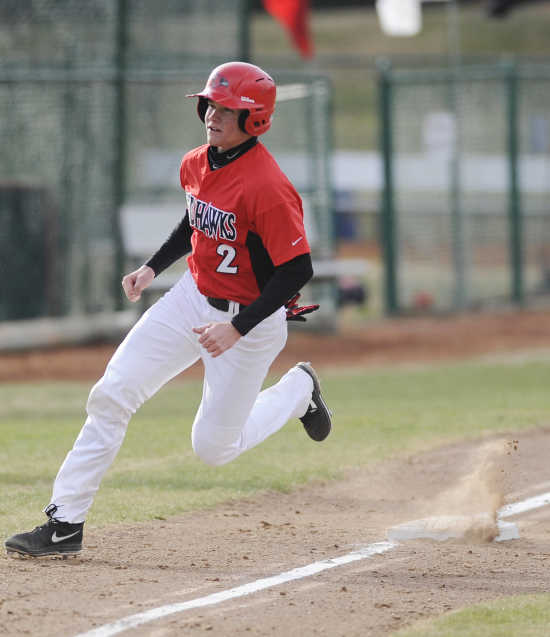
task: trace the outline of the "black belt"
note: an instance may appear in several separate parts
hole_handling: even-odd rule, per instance
[[[216,309],[226,312],[229,311],[231,301],[224,299],[217,298],[211,297],[206,297],[209,304]],[[240,312],[248,306],[241,304],[237,304]]]

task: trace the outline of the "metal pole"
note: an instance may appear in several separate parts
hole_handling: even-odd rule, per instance
[[[63,290],[62,315],[78,313],[82,311],[82,297],[79,282],[80,277],[81,239],[81,225],[75,217],[74,197],[75,193],[74,182],[72,178],[74,162],[75,138],[75,102],[76,86],[69,81],[65,81],[63,88],[63,105],[62,116],[63,136],[62,141],[63,151],[60,169],[61,176],[60,213],[60,251],[62,255],[60,278],[64,283]],[[73,67],[72,62],[75,56],[71,46],[65,50],[65,69],[68,76]]]
[[[518,109],[517,105],[518,83],[517,70],[515,64],[510,64],[507,70],[508,136],[509,184],[509,236],[511,271],[511,283],[512,301],[521,305],[524,301],[523,260],[523,229],[518,172]]]
[[[123,298],[120,282],[124,267],[124,248],[123,244],[120,217],[120,209],[125,199],[126,193],[127,126],[126,97],[126,78],[128,35],[128,0],[117,0],[117,21],[115,61],[116,72],[115,87],[115,116],[114,120],[115,128],[115,162],[113,174],[114,178],[114,207],[112,215],[112,231],[115,250],[115,262],[113,282],[113,291],[115,303],[115,309],[123,309]]]
[[[383,185],[381,207],[381,221],[382,243],[384,250],[385,278],[385,308],[388,315],[398,314],[399,308],[396,271],[397,267],[397,260],[395,222],[395,214],[393,196],[394,189],[393,184],[393,154],[392,131],[392,85],[391,74],[388,63],[384,61],[379,67],[379,74],[380,120],[381,124],[380,135],[380,144],[384,178]]]
[[[246,62],[251,62],[251,49],[250,28],[251,14],[252,16],[251,0],[240,0],[239,40],[239,60]]]
[[[455,136],[452,155],[450,161],[451,180],[450,197],[450,205],[453,259],[455,278],[454,305],[456,309],[464,309],[468,299],[466,273],[466,249],[464,227],[464,214],[462,200],[461,167],[462,139],[462,120],[460,104],[460,81],[461,59],[460,30],[460,15],[457,0],[449,0],[447,4],[447,16],[449,55],[449,66],[451,70],[450,101],[455,123]]]

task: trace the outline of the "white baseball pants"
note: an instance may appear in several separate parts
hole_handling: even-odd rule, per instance
[[[115,352],[101,380],[92,388],[87,405],[87,419],[72,449],[66,457],[55,479],[51,502],[57,506],[56,518],[73,523],[84,521],[104,474],[113,461],[123,441],[129,420],[139,407],[167,382],[202,357],[205,370],[202,400],[192,427],[192,443],[195,453],[208,464],[219,465],[229,462],[280,429],[289,419],[303,416],[309,404],[313,387],[310,376],[298,368],[292,368],[278,383],[264,391],[260,391],[271,364],[286,343],[287,331],[285,309],[281,308],[258,325],[220,356],[213,358],[198,342],[199,335],[191,329],[209,323],[231,319],[230,313],[214,309],[198,290],[190,273],[186,272],[177,284],[142,316]]]

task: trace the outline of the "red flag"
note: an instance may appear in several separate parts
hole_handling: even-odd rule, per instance
[[[264,8],[288,30],[293,42],[300,52],[303,57],[312,57],[313,53],[313,46],[309,30],[309,0],[263,0]]]

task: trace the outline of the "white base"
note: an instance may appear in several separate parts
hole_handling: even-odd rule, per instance
[[[473,532],[477,529],[483,529],[484,524],[490,529],[491,519],[488,513],[474,516],[439,516],[407,522],[390,528],[387,533],[388,541],[403,541],[417,539],[430,539],[438,541],[444,541],[450,539],[463,539],[468,532]],[[515,523],[506,522],[499,519],[496,524],[500,534],[493,540],[498,541],[505,541],[520,538],[519,529]]]

